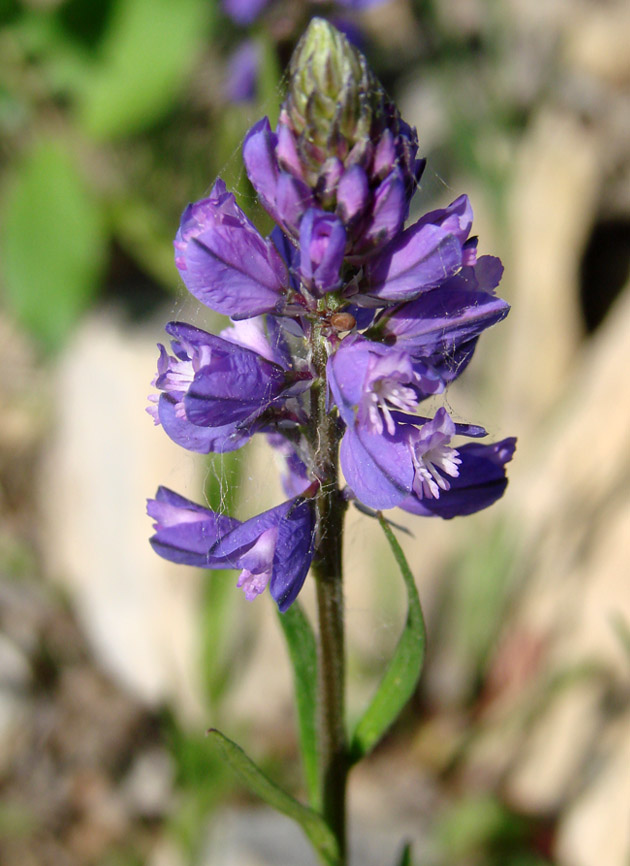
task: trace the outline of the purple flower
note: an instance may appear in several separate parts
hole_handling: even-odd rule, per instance
[[[260,63],[259,45],[253,40],[244,40],[228,58],[226,69],[226,80],[224,84],[225,98],[229,101],[237,103],[250,101],[255,98],[257,81]]]
[[[310,373],[290,371],[281,350],[268,343],[258,324],[235,326],[225,332],[227,339],[215,336],[187,324],[173,322],[165,327],[172,338],[173,357],[161,345],[157,374],[154,384],[162,393],[157,404],[150,407],[151,414],[173,440],[187,449],[204,453],[228,451],[241,447],[256,430],[272,424],[271,413],[283,418],[283,405],[288,397],[298,394],[310,385]],[[243,342],[254,344],[258,352],[248,348]]]
[[[295,448],[281,433],[271,433],[267,435],[267,440],[278,456],[279,460],[282,486],[286,496],[294,497],[303,494],[311,483],[308,477],[306,465],[296,452]]]
[[[409,495],[413,480],[413,467],[404,426],[397,426],[392,435],[386,429],[381,435],[364,428],[349,428],[345,431],[340,448],[341,465],[345,479],[356,497],[367,506],[377,509],[386,509],[395,507]]]
[[[279,312],[283,309],[289,280],[286,268],[273,243],[268,239],[264,239],[238,206],[233,195],[227,192],[224,182],[218,179],[208,198],[188,206],[183,215],[175,241],[175,262],[186,286],[193,295],[212,309],[238,319],[257,315],[267,312]]]
[[[461,196],[444,210],[437,210],[427,214],[403,232],[366,265],[361,288],[362,293],[381,302],[411,300],[421,294],[439,286],[459,271],[464,259],[463,249],[472,225],[472,213],[467,196]],[[360,302],[361,294],[352,300]]]
[[[222,0],[222,5],[225,12],[236,23],[242,26],[248,25],[254,22],[267,5],[269,5],[270,0]]]
[[[450,487],[450,479],[459,476],[459,466],[462,462],[457,451],[450,446],[450,442],[455,432],[455,424],[444,409],[439,409],[432,421],[428,422],[418,429],[414,429],[408,434],[414,472],[412,490],[418,500],[434,498],[438,500],[441,491],[448,491]]]
[[[455,424],[444,409],[439,409],[432,420],[396,414],[396,422],[410,421],[415,423],[397,423],[393,435],[386,431],[381,435],[361,428],[347,430],[342,441],[340,454],[344,476],[356,497],[371,508],[384,509],[398,506],[417,514],[447,518],[473,513],[489,506],[501,496],[506,486],[505,465],[512,457],[516,441],[510,438],[491,445],[469,444],[459,447],[452,447],[451,439],[455,434],[474,436],[485,435],[484,429]]]
[[[251,128],[245,139],[243,146],[243,159],[248,176],[258,195],[263,206],[277,223],[288,233],[297,237],[301,220],[307,209],[315,205],[315,200],[311,191],[301,178],[280,168],[276,151],[280,137],[270,129],[269,120],[265,117]],[[285,139],[286,149],[290,150]]]
[[[502,299],[494,295],[493,291],[500,280],[503,268],[499,260],[490,256],[483,256],[472,266],[465,266],[453,277],[434,290],[422,294],[416,299],[385,311],[378,320],[375,330],[386,343],[407,352],[415,359],[426,361],[445,383],[452,381],[463,372],[471,358],[478,338],[482,331],[502,320],[509,313],[509,305]]]
[[[420,399],[443,390],[442,381],[425,364],[416,362],[406,352],[354,335],[343,340],[337,350],[328,361],[327,370],[328,380],[333,398],[346,425],[352,428],[356,426],[380,435],[385,430],[393,436],[396,427],[392,411],[412,412],[416,410]]]
[[[462,268],[459,273],[436,289],[423,294],[415,300],[405,303],[385,312],[380,323],[380,332],[387,342],[405,350],[415,357],[428,357],[436,353],[449,354],[458,346],[476,337],[485,329],[502,320],[509,311],[509,305],[502,299],[495,296],[492,291],[500,278],[502,267],[498,259],[487,256],[480,258],[475,266]],[[483,278],[488,272],[492,272],[491,283]]]
[[[295,497],[243,523],[200,506],[161,486],[155,498],[148,500],[147,512],[155,521],[155,533],[149,541],[160,556],[173,562],[211,569],[235,568],[240,570],[237,586],[242,588],[248,600],[253,600],[269,585],[271,594],[281,612],[286,611],[297,597],[307,575],[313,555],[313,540],[315,523],[313,500]]]
[[[346,234],[341,221],[334,215],[315,209],[309,209],[303,217],[300,228],[300,264],[299,271],[301,279],[309,291],[317,297],[340,287],[340,272],[344,257]]]
[[[347,428],[342,439],[340,454],[343,472],[350,486],[361,501],[373,508],[395,507],[412,489],[414,478],[414,464],[409,442],[411,427],[409,422],[420,423],[427,420],[411,414],[418,408],[420,399],[444,389],[440,378],[425,364],[415,361],[406,353],[358,336],[351,336],[343,340],[337,351],[328,361],[327,371],[332,397]]]
[[[438,484],[439,496],[419,496],[416,491],[399,503],[399,507],[412,513],[423,516],[437,516],[446,519],[471,514],[488,507],[501,498],[507,485],[506,464],[512,459],[516,446],[516,438],[510,437],[499,442],[487,445],[476,443],[470,443],[457,448],[457,474],[447,478],[441,473],[439,464],[441,459],[449,460],[438,453],[436,457],[436,463],[430,463],[433,456],[430,451],[420,455],[426,471],[432,476],[432,471],[448,483],[447,489]]]

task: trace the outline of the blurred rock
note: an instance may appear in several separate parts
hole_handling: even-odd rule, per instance
[[[630,41],[630,9],[624,0],[616,0],[602,5],[584,3],[576,4],[576,9],[569,22],[564,45],[564,61],[570,66],[602,79],[613,85],[630,84],[630,53],[627,48]]]
[[[173,806],[173,789],[175,770],[172,759],[168,753],[162,749],[155,748],[142,752],[135,757],[131,768],[123,785],[122,795],[127,805],[128,812],[133,815],[138,815],[144,818],[153,819],[165,816]]]
[[[16,748],[16,741],[20,738],[27,715],[31,708],[26,691],[31,681],[31,670],[27,659],[17,646],[5,635],[0,632],[0,774],[6,771]]]
[[[196,499],[201,485],[202,462],[170,441],[144,411],[156,362],[156,328],[148,335],[123,326],[112,316],[96,315],[82,324],[61,357],[53,387],[56,418],[47,448],[45,472],[41,487],[41,507],[45,524],[44,559],[49,574],[65,586],[95,654],[105,669],[128,689],[152,707],[170,701],[183,718],[200,720],[202,714],[198,683],[198,608],[199,576],[194,571],[175,566],[156,556],[148,543],[152,525],[145,513],[145,501],[162,483]]]
[[[630,623],[630,585],[627,580],[630,555],[630,379],[623,375],[630,338],[630,285],[623,293],[565,381],[562,400],[546,420],[542,436],[525,438],[513,470],[510,503],[518,530],[516,561],[520,586],[515,596],[487,683],[486,729],[472,753],[471,766],[476,777],[494,773],[495,783],[502,775],[507,796],[522,809],[533,813],[560,812],[558,852],[562,866],[597,862],[603,866],[623,866],[629,858],[627,815],[630,808],[626,774],[612,770],[627,765],[627,740],[617,735],[616,712],[630,712],[630,658],[621,633]],[[626,819],[615,830],[616,812],[601,807],[604,790],[612,803],[624,803]],[[609,859],[602,852],[593,860],[597,839],[609,839]],[[605,760],[598,757],[605,742]]]
[[[190,861],[172,839],[166,838],[162,838],[156,843],[147,860],[147,866],[190,866]]]
[[[316,866],[317,860],[300,828],[290,819],[264,807],[250,807],[237,809],[225,809],[216,815],[209,832],[205,848],[200,859],[201,866],[293,866],[298,863],[302,866]]]
[[[560,827],[557,847],[559,862],[572,866],[591,866],[595,863],[605,866],[625,866],[629,862],[630,842],[630,823],[628,816],[630,801],[630,713],[626,713],[612,724],[597,749],[596,759],[586,787],[582,790],[570,808]]]
[[[509,299],[517,313],[511,315],[503,326],[503,337],[507,339],[505,364],[508,368],[504,381],[506,404],[505,423],[520,434],[528,434],[562,394],[565,380],[575,360],[581,336],[581,325],[576,291],[580,258],[592,223],[600,181],[601,167],[598,157],[597,139],[572,115],[543,110],[532,125],[521,146],[510,196],[512,250],[506,262]]]
[[[27,578],[0,581],[0,712],[8,695],[20,710],[9,736],[5,725],[0,731],[1,772],[0,777],[0,798],[3,822],[0,837],[0,862],[5,866],[78,866],[99,861],[114,848],[144,844],[120,781],[134,754],[152,754],[157,750],[155,722],[143,708],[90,664],[84,640],[68,610],[55,598],[50,588]]]
[[[361,773],[351,793],[352,810],[349,819],[349,834],[350,866],[381,866],[385,863],[394,863],[404,841],[411,841],[418,852],[426,846],[427,828],[423,819],[422,809],[426,806],[427,792],[422,786],[423,778],[406,759],[406,770],[394,760],[389,766]],[[300,828],[289,819],[265,807],[250,807],[238,809],[225,809],[215,816],[209,829],[206,849],[200,861],[201,866],[314,866],[317,860]],[[383,798],[384,784],[389,792],[387,802]]]

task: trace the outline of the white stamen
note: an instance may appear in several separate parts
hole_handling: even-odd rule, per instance
[[[265,590],[270,578],[270,572],[252,573],[247,569],[243,569],[239,576],[237,583],[237,587],[242,588],[248,601],[252,601]]]
[[[371,425],[378,434],[382,434],[384,427],[383,418],[389,435],[393,435],[395,431],[395,423],[390,410],[413,411],[417,408],[418,402],[416,394],[412,388],[402,385],[400,381],[392,377],[384,377],[375,381],[366,396],[369,401],[367,409],[368,417]]]
[[[170,358],[169,368],[165,376],[165,379],[162,385],[162,390],[186,392],[194,379],[195,372],[193,368],[193,364],[191,360],[177,360]]]
[[[451,477],[459,477],[459,466],[462,462],[456,449],[454,449],[443,443],[431,448],[423,454],[419,454],[416,450],[412,448],[412,456],[414,467],[416,471],[413,483],[413,488],[420,500],[424,497],[438,499],[441,491],[449,491],[450,483],[441,473]]]

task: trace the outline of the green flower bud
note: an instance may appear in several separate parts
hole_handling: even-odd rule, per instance
[[[381,132],[394,110],[382,86],[370,70],[364,57],[332,24],[322,18],[313,18],[294,52],[289,67],[289,87],[280,118],[293,130],[301,161],[305,169],[307,182],[315,183],[324,162],[331,157],[337,157],[345,163],[352,150],[351,162],[362,162],[370,141]]]

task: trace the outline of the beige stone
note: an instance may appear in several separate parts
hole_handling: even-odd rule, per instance
[[[44,559],[49,575],[65,586],[100,664],[125,687],[151,706],[171,701],[185,718],[201,718],[197,645],[199,576],[193,571],[165,562],[154,553],[148,543],[152,523],[145,513],[145,502],[161,483],[195,499],[200,495],[202,472],[200,459],[175,445],[144,411],[156,362],[155,333],[144,334],[121,325],[114,317],[96,314],[83,323],[61,357],[52,388],[56,416],[48,444],[41,490],[41,507],[44,525]]]
[[[557,840],[556,853],[560,866],[627,866],[630,858],[630,717],[627,713],[616,722],[605,738],[596,768],[587,785],[569,809],[565,818],[561,821]]]
[[[505,263],[509,277],[509,298],[517,314],[512,314],[502,327],[508,344],[505,362],[507,373],[505,377],[507,421],[528,433],[562,395],[563,384],[575,360],[581,331],[576,300],[577,275],[581,251],[591,226],[600,177],[596,138],[573,116],[549,109],[542,109],[522,144],[516,165],[510,195],[510,225],[512,249]]]

